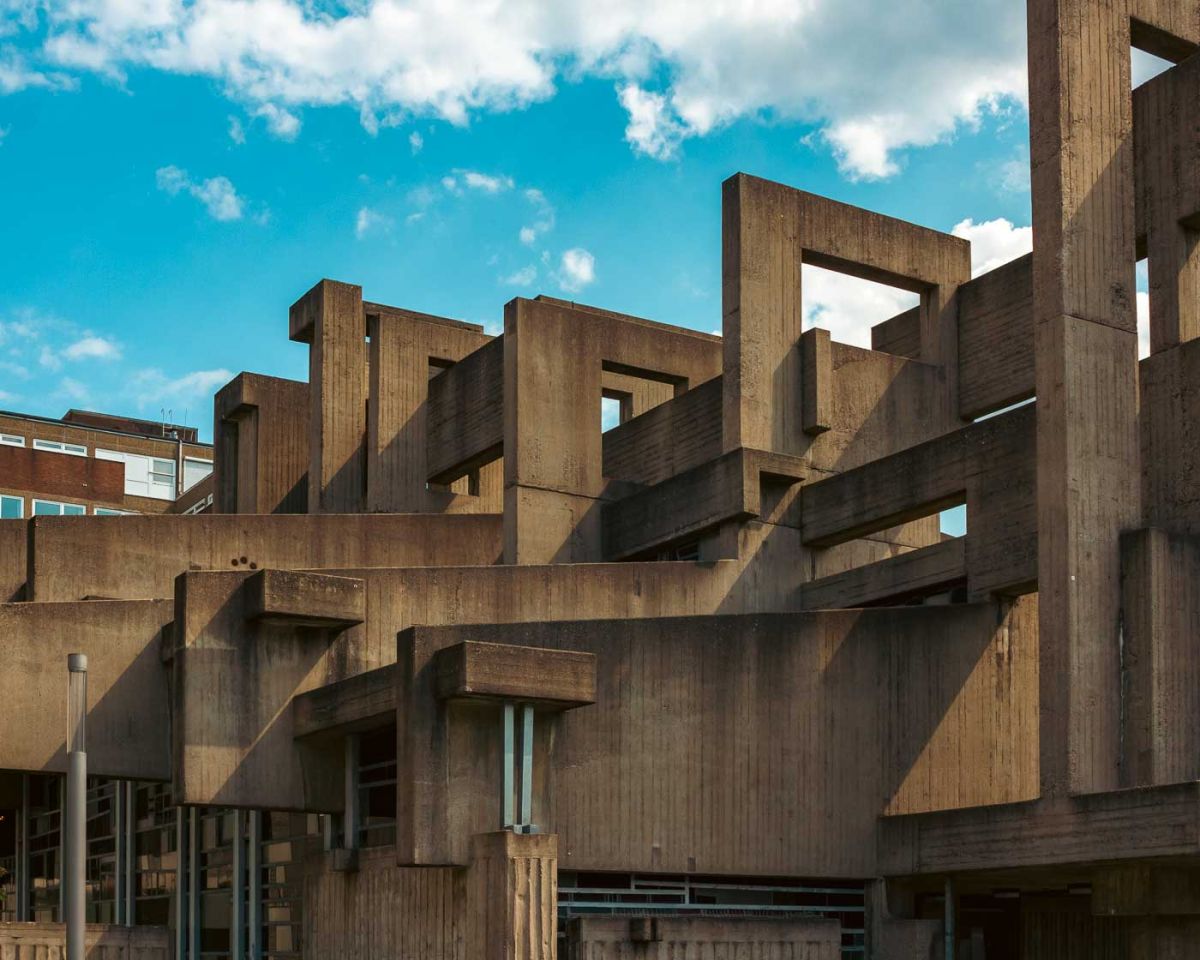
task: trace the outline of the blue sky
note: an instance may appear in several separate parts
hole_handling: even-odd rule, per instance
[[[734,171],[750,172],[973,239],[980,269],[1028,250],[1027,121],[1024,105],[1023,1],[983,0],[965,20],[957,3],[912,0],[899,12],[867,2],[762,3],[753,14],[703,13],[669,2],[653,14],[620,2],[606,26],[562,13],[575,5],[513,2],[481,16],[456,4],[378,0],[343,7],[278,0],[44,0],[0,0],[0,407],[57,416],[73,405],[154,418],[164,409],[211,434],[211,392],[242,369],[303,379],[306,349],[287,341],[287,306],[322,276],[361,284],[367,298],[496,327],[511,296],[550,293],[708,331],[720,327],[720,183]],[[904,295],[814,274],[804,288],[810,318],[849,342],[863,342],[868,326],[905,306]],[[849,35],[846,21],[865,12],[878,28]]]

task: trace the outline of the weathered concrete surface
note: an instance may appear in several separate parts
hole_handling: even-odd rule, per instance
[[[73,603],[0,604],[0,647],[6,667],[0,671],[0,702],[6,705],[0,716],[0,769],[65,772],[67,655],[84,652],[89,659],[87,725],[89,773],[147,780],[171,779],[167,676],[159,655],[163,636],[174,616],[172,602],[164,601],[93,601]]]
[[[281,516],[208,515],[193,517],[38,518],[30,524],[32,567],[29,578],[31,599],[39,601],[75,600],[87,597],[152,598],[173,596],[175,576],[187,570],[319,569],[328,567],[490,564],[499,558],[501,523],[497,516],[361,515],[346,516]]]
[[[170,931],[167,927],[151,926],[132,927],[104,924],[86,924],[84,946],[86,960],[170,960],[172,953]],[[56,957],[65,957],[65,925],[50,923],[22,923],[2,922],[0,926],[0,955],[7,960],[49,960]]]
[[[27,520],[0,520],[0,603],[19,601],[25,599],[25,588],[27,576]]]
[[[398,743],[401,754],[397,853],[402,863],[467,863],[466,838],[498,820],[501,770],[499,708],[437,703],[431,678],[439,650],[464,642],[510,643],[596,654],[598,670],[596,704],[556,716],[539,714],[534,823],[559,835],[561,861],[573,869],[849,877],[875,875],[875,820],[880,816],[1033,799],[1037,794],[1037,727],[1033,693],[1037,659],[1036,602],[1028,598],[1012,604],[769,615],[414,628],[401,636],[397,678]]]

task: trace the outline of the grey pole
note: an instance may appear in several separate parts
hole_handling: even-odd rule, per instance
[[[66,931],[67,960],[85,960],[85,890],[87,769],[85,727],[87,704],[87,657],[83,654],[70,654],[68,658],[68,679],[67,775],[64,817],[64,915]]]

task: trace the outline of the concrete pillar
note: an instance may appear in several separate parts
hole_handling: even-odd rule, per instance
[[[1123,0],[1030,0],[1028,8],[1036,373],[1042,792],[1047,796],[1108,790],[1117,786],[1119,745],[1120,531],[1136,526],[1140,515],[1136,324],[1134,296],[1135,239],[1130,76],[1130,10]]]
[[[309,513],[361,513],[364,503],[365,481],[364,445],[366,434],[368,361],[366,339],[367,334],[361,287],[323,279],[289,309],[290,340],[309,343],[310,435],[309,439],[310,465],[308,477]]]
[[[592,325],[554,304],[518,299],[506,304],[504,347],[504,562],[526,564],[600,561],[602,556],[599,496],[603,488],[600,420],[601,400],[601,359],[594,346]]]
[[[722,255],[723,297],[722,329],[724,357],[722,446],[726,453],[744,447],[796,455],[804,453],[800,403],[803,378],[801,353],[796,348],[801,336],[803,315],[801,288],[802,248],[799,205],[787,202],[781,191],[762,189],[761,182],[739,175],[724,181],[722,201],[723,239]]]
[[[485,960],[556,960],[557,860],[557,837],[553,835],[522,835],[501,831],[472,837],[472,862],[466,877],[467,898],[462,908],[468,912],[467,933],[467,955]]]

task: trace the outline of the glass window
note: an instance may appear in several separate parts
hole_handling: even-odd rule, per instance
[[[125,464],[125,493],[129,495],[147,497],[163,500],[174,500],[176,496],[175,484],[176,466],[175,461],[162,458],[155,458],[139,454],[114,451],[97,448],[96,453],[97,459],[121,462]]]
[[[136,512],[101,507],[97,507],[93,509],[94,516],[111,516],[132,515]]]
[[[5,495],[0,495],[0,519],[19,519],[24,517],[24,500],[20,497]]]
[[[68,503],[35,499],[33,503],[33,516],[80,516],[86,514],[86,509],[83,505]]]
[[[18,435],[0,433],[0,445],[5,445],[21,447],[25,447],[25,438]]]
[[[212,473],[213,467],[212,461],[189,457],[184,459],[184,477],[183,488],[185,492]]]
[[[85,457],[87,456],[87,449],[85,445],[73,444],[64,442],[38,439],[33,439],[33,445],[34,449],[46,451],[56,452]]]

